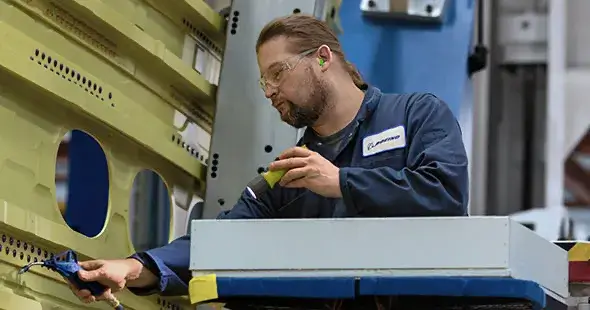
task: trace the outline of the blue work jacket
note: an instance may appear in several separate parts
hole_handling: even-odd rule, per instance
[[[219,214],[218,219],[298,218],[369,217],[467,216],[468,192],[468,162],[459,124],[449,107],[440,99],[429,93],[385,94],[375,87],[368,87],[361,108],[352,123],[344,129],[344,139],[336,148],[322,154],[322,146],[311,129],[307,129],[299,144],[318,152],[339,168],[342,199],[326,198],[304,189],[288,189],[276,186],[257,200],[244,192],[234,207]],[[137,294],[186,295],[191,274],[189,269],[190,235],[175,240],[168,245],[133,255],[161,279],[156,287],[131,290]]]

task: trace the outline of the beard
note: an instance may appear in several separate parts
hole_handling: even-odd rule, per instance
[[[310,66],[306,70],[308,79],[304,80],[298,88],[304,90],[309,90],[299,105],[297,105],[290,101],[285,102],[288,108],[286,113],[281,115],[282,121],[297,129],[313,126],[328,107],[328,99],[329,95],[328,86],[326,82],[319,79]]]

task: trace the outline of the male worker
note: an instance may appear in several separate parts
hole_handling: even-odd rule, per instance
[[[268,167],[272,170],[288,169],[278,185],[256,200],[245,191],[233,208],[220,214],[219,219],[350,217],[450,216],[467,216],[468,188],[468,164],[459,126],[454,116],[445,103],[433,95],[424,93],[402,94],[386,94],[374,87],[367,87],[354,67],[346,61],[338,39],[326,24],[312,17],[297,14],[271,21],[260,33],[256,46],[262,88],[283,121],[297,128],[308,127],[299,145],[286,150]],[[109,286],[114,292],[127,287],[137,294],[186,295],[189,278],[189,236],[184,236],[164,246],[120,260],[100,260],[83,262],[80,276],[84,281],[97,280]],[[74,290],[81,299],[88,302],[96,300],[88,292]]]

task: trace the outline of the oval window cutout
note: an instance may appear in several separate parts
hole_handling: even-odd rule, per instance
[[[109,187],[109,176],[106,156],[100,144],[91,135],[79,130],[73,130],[65,134],[58,149],[56,164],[56,194],[59,208],[68,226],[73,230],[88,237],[97,237],[104,228],[108,211]]]
[[[168,243],[171,233],[171,196],[167,186],[158,173],[148,169],[139,172],[136,176],[134,180],[131,194],[129,214],[131,240],[135,250],[139,252],[162,246]]]

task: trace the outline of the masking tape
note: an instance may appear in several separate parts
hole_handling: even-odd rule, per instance
[[[209,300],[213,300],[218,298],[218,294],[216,276],[215,274],[209,274],[211,275],[206,275],[192,278],[189,283],[189,296],[191,304],[193,304]]]
[[[576,243],[568,252],[568,260],[571,261],[589,261],[590,259],[590,243],[582,242],[578,243]]]

